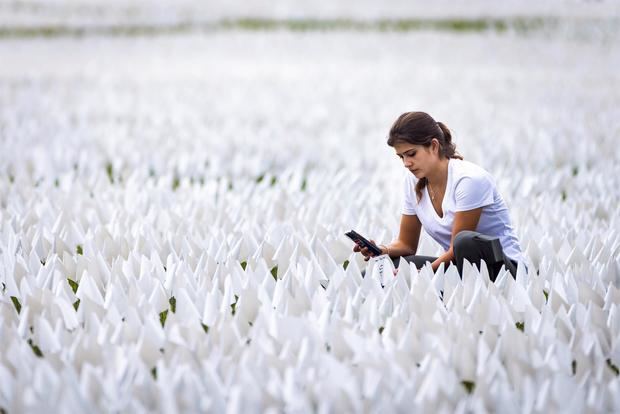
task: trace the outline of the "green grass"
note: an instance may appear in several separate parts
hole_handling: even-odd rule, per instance
[[[231,306],[231,312],[233,316],[234,316],[236,312],[236,308],[238,301],[239,297],[238,295],[234,295],[235,299],[235,302],[229,306]]]
[[[83,249],[82,245],[78,244],[76,247],[76,253],[79,255],[83,255]]]
[[[179,188],[180,184],[180,179],[179,177],[175,175],[173,179],[172,186],[172,190],[175,191]]]
[[[167,318],[168,312],[169,310],[167,309],[163,311],[159,314],[159,316],[160,322],[162,326],[162,328],[165,327],[165,323]]]
[[[274,266],[271,270],[271,273],[275,281],[276,280],[277,282],[278,277],[277,279],[278,270],[278,266]]]
[[[524,332],[524,322],[516,322],[515,325],[517,329],[523,332]]]
[[[463,380],[462,382],[461,380],[461,385],[464,387],[468,394],[472,394],[475,389],[475,382],[467,380]]]
[[[81,38],[90,36],[145,37],[191,33],[206,33],[228,31],[262,31],[320,32],[345,31],[370,32],[407,32],[423,30],[429,30],[453,32],[481,32],[485,31],[504,32],[511,30],[522,33],[534,31],[557,24],[557,19],[532,17],[526,18],[413,18],[365,20],[357,19],[318,19],[314,18],[286,19],[252,18],[231,19],[209,22],[182,22],[170,24],[120,24],[89,26],[56,25],[18,26],[0,27],[0,38],[49,38],[68,37]],[[107,164],[106,169],[111,179],[111,163]]]
[[[164,327],[167,319],[168,313],[170,310],[173,313],[177,312],[176,311],[176,299],[173,295],[169,300],[169,302],[170,308],[160,312],[159,317],[160,322],[163,328]]]
[[[20,314],[21,310],[21,304],[18,299],[14,296],[11,296],[10,298],[18,314]]]
[[[113,166],[109,161],[106,165],[106,173],[111,184],[112,183],[113,185],[114,181]]]
[[[79,286],[79,284],[75,281],[69,278],[67,278],[67,281],[72,290],[74,294],[76,293]]]
[[[32,339],[29,339],[28,342],[33,352],[37,357],[42,358],[44,357],[43,353],[37,345],[33,343]]]

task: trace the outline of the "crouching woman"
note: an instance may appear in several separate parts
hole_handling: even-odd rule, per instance
[[[446,267],[451,263],[455,264],[462,276],[464,259],[480,268],[481,260],[486,263],[492,281],[504,265],[515,276],[517,266],[524,261],[520,246],[510,219],[508,208],[496,187],[493,177],[481,167],[465,160],[458,154],[449,129],[442,122],[437,122],[429,115],[423,112],[408,112],[401,115],[391,127],[387,143],[393,148],[407,170],[404,182],[404,201],[398,238],[389,244],[379,246],[382,252],[389,255],[396,264],[402,259],[415,264],[419,268],[429,261],[434,271],[444,262]],[[416,255],[422,228],[446,251],[438,257]],[[372,254],[367,250],[355,246],[354,251],[359,251],[368,259]]]

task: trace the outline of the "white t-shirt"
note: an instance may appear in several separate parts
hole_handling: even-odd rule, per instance
[[[443,217],[439,217],[431,202],[427,185],[422,191],[422,196],[418,204],[415,188],[418,180],[411,172],[407,171],[405,181],[405,197],[402,213],[406,215],[417,215],[425,231],[447,251],[450,246],[455,212],[472,210],[482,206],[482,211],[476,231],[483,234],[499,238],[505,255],[515,261],[520,262],[524,261],[520,246],[510,219],[509,212],[503,199],[497,190],[492,176],[482,168],[470,162],[457,159],[450,159],[448,166],[448,176],[446,189],[442,203]]]

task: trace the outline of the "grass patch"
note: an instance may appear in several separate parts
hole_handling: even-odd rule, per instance
[[[524,332],[524,322],[516,322],[515,324],[516,328],[522,332]]]
[[[235,299],[235,302],[229,306],[231,306],[231,312],[233,316],[234,316],[236,312],[236,308],[238,301],[239,297],[238,295],[234,295]]]
[[[72,290],[74,294],[76,293],[79,286],[79,284],[75,281],[69,278],[67,278],[67,281]]]
[[[92,36],[132,37],[146,37],[193,33],[209,33],[227,31],[273,31],[312,32],[352,31],[363,32],[407,32],[425,30],[456,32],[476,32],[493,31],[501,33],[512,30],[521,34],[557,26],[558,20],[553,18],[519,17],[515,18],[413,18],[391,19],[338,19],[296,18],[284,19],[253,18],[227,19],[209,22],[182,22],[167,24],[117,24],[92,26],[60,25],[7,26],[0,28],[0,38],[48,38],[69,37],[80,38]],[[597,19],[592,19],[595,24]]]
[[[303,192],[305,192],[307,188],[307,179],[304,177],[302,182],[300,190]]]
[[[33,352],[37,357],[42,358],[44,357],[43,353],[37,345],[33,343],[32,339],[29,339],[28,342]]]
[[[607,365],[612,372],[614,372],[615,375],[618,376],[620,375],[620,371],[618,367],[614,364],[610,358],[609,357],[606,361]]]
[[[275,266],[271,269],[271,273],[275,281],[276,280],[277,282],[278,267],[277,265]]]
[[[242,261],[240,264],[243,270],[245,271],[247,267],[247,261]]]
[[[76,253],[79,255],[83,255],[83,249],[82,245],[78,244],[76,247]]]
[[[167,318],[168,312],[169,310],[167,309],[163,311],[159,314],[159,319],[163,329],[164,326],[165,328],[165,323]]]
[[[543,290],[543,295],[544,293],[546,304],[548,301],[549,292],[547,290]]]
[[[201,323],[203,329],[206,335],[207,333],[208,335],[209,330],[209,326],[203,323]]]
[[[114,181],[113,171],[113,167],[112,163],[108,162],[105,167],[106,173],[111,184],[112,183],[113,185]]]
[[[350,260],[346,260],[343,262],[343,266],[344,270],[346,270],[350,262],[348,261]]]
[[[385,326],[382,326],[378,328],[378,332],[381,336],[385,328],[383,327]]]
[[[169,300],[169,302],[170,308],[163,311],[159,313],[159,319],[162,326],[162,328],[166,326],[165,325],[169,311],[172,311],[172,313],[176,313],[176,299],[173,295]]]
[[[179,188],[180,184],[180,179],[179,177],[175,175],[173,178],[172,185],[172,190],[175,191]]]
[[[22,306],[17,297],[13,296],[10,296],[11,300],[18,314],[20,314]]]
[[[157,367],[153,367],[151,370],[151,374],[154,380],[157,380]]]
[[[79,307],[81,302],[79,298],[77,301],[73,303],[73,306],[76,312],[78,311]]]
[[[576,360],[572,360],[571,367],[572,374],[573,376],[576,375],[577,369],[577,362]]]
[[[468,394],[472,394],[474,392],[475,388],[475,382],[467,380],[463,380],[462,382],[461,380],[461,385],[464,387]]]

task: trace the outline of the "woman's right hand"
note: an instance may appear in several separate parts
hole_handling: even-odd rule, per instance
[[[368,248],[364,247],[361,247],[357,244],[355,244],[353,248],[354,253],[355,252],[359,252],[364,256],[364,260],[367,261],[371,258],[375,256],[373,254]],[[385,253],[386,248],[383,246],[378,246],[373,239],[369,241],[379,248],[382,252],[382,254],[386,254]]]

